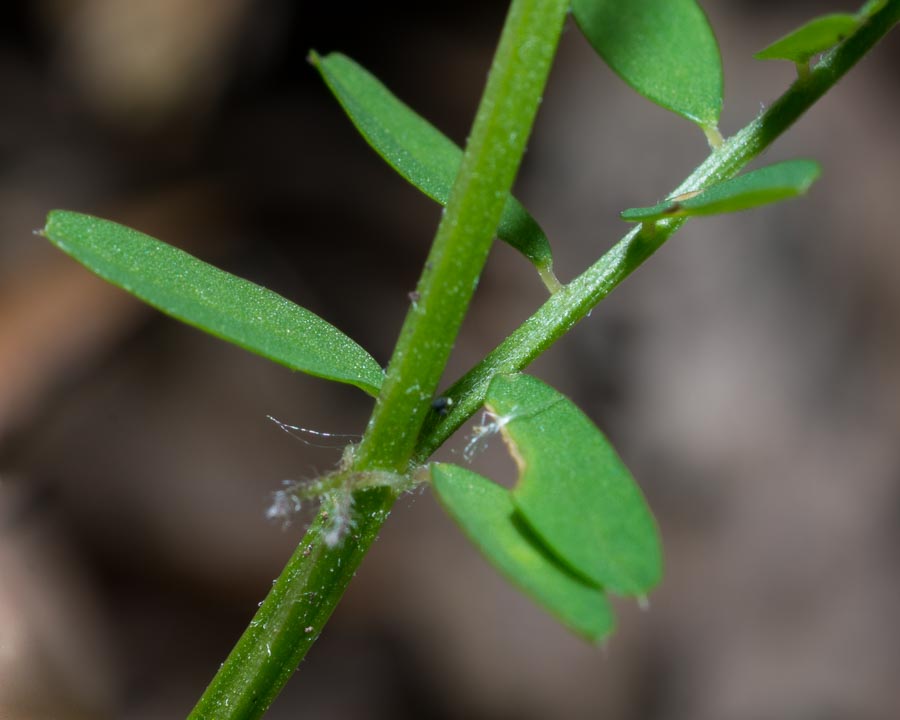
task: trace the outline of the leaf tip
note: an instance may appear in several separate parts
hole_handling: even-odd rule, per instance
[[[647,0],[624,4],[603,0],[573,0],[572,9],[577,25],[601,58],[628,84],[640,94],[663,107],[702,126],[717,124],[721,111],[724,85],[720,50],[706,14],[694,0]]]
[[[805,182],[801,184],[800,189],[801,194],[805,194],[814,183],[821,177],[823,170],[821,164],[813,160],[809,160],[809,173],[806,178]]]
[[[71,217],[72,213],[69,211],[55,209],[48,212],[43,228],[34,231],[34,234],[44,237],[52,242],[57,242],[53,237],[55,230],[58,230],[60,223]]]
[[[48,211],[45,221],[45,229],[64,211],[56,209]]]

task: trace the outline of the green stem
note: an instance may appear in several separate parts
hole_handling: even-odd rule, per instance
[[[324,540],[330,521],[320,512],[257,612],[190,715],[190,719],[221,720],[259,718],[296,670],[309,648],[318,637],[343,592],[388,515],[396,495],[386,487],[357,492],[354,509],[360,519],[347,540],[332,547]]]
[[[508,195],[515,179],[555,52],[568,6],[567,0],[517,0],[512,3],[488,81],[454,185],[416,291],[418,300],[411,305],[394,351],[377,404],[357,453],[357,469],[377,468],[405,473],[417,439],[483,268]]]
[[[353,461],[353,472],[380,470],[408,473],[415,443],[487,257],[507,197],[520,164],[568,10],[569,0],[513,0],[457,178],[417,289],[418,297],[406,318],[370,423]],[[372,488],[352,493],[352,530],[340,543],[328,542],[329,518],[318,516],[248,627],[192,712],[189,718],[225,720],[260,717],[294,671],[325,624],[397,498],[393,488]]]
[[[418,462],[423,462],[470,417],[482,406],[490,380],[494,375],[521,371],[585,316],[622,281],[660,247],[686,220],[659,221],[651,228],[639,227],[631,231],[590,268],[555,294],[501,344],[454,384],[444,395],[452,400],[451,411],[443,417],[432,414],[422,431],[414,458]],[[847,73],[900,19],[900,0],[891,0],[853,35],[825,56],[805,78],[799,79],[768,109],[709,156],[670,196],[704,188],[735,175],[748,163],[762,152]]]

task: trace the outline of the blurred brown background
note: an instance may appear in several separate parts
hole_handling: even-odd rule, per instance
[[[283,434],[265,415],[325,431],[360,433],[370,405],[360,392],[290,372],[160,316],[104,284],[32,233],[52,207],[75,208],[129,224],[284,294],[329,319],[386,362],[438,217],[438,209],[399,179],[359,139],[304,58],[308,50],[343,50],[458,141],[466,136],[507,4],[460,2],[409,11],[377,4],[177,0],[44,0],[3,4],[0,19],[0,682],[0,718],[157,718],[184,717],[248,620],[301,534],[302,521],[285,530],[264,520],[265,507],[282,479],[310,477],[338,460],[339,451],[305,446]],[[825,176],[804,199],[750,213],[691,223],[532,369],[571,397],[609,434],[643,486],[663,528],[668,572],[647,613],[622,602],[618,633],[599,651],[580,642],[495,576],[424,490],[402,499],[325,633],[271,712],[271,718],[517,718],[885,720],[900,717],[900,353],[898,71],[900,39],[895,33],[770,151],[767,161],[806,155],[822,160]],[[635,96],[603,66],[571,25],[565,34],[517,192],[550,234],[561,279],[569,280],[624,233],[617,211],[661,198],[706,155],[705,140],[696,128]],[[853,2],[705,2],[722,45],[726,76],[725,135],[735,132],[792,81],[792,67],[755,62],[751,54],[816,12],[854,9]],[[456,376],[543,301],[543,288],[524,260],[497,246],[451,366]],[[507,480],[512,467],[497,448],[488,448],[478,467]],[[448,443],[449,454],[466,444],[462,433]]]

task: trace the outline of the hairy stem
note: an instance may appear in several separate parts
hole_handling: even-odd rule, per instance
[[[331,546],[325,541],[331,520],[324,511],[318,515],[255,615],[189,717],[193,719],[218,720],[257,718],[262,715],[291,676],[321,631],[336,606],[335,595],[339,598],[387,517],[395,496],[389,488],[377,488],[356,493],[354,508],[358,521],[345,542]]]

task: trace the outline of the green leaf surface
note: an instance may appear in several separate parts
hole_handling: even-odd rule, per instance
[[[542,382],[527,375],[496,375],[488,389],[485,405],[496,417],[496,422],[519,468],[519,481],[512,494],[515,505],[529,525],[558,558],[581,576],[611,592],[624,595],[645,593],[659,581],[662,571],[662,555],[657,527],[640,489],[607,440],[588,418],[567,398]]]
[[[629,209],[622,212],[621,217],[626,220],[636,222],[653,221],[665,218],[719,214],[745,210],[804,194],[821,173],[821,168],[818,163],[808,160],[792,160],[768,166],[720,183],[696,194],[690,193],[665,200],[655,206]]]
[[[139,232],[109,221],[69,211],[55,210],[49,214],[43,233],[50,241],[100,276],[171,316],[290,368],[327,379],[354,385],[373,396],[377,396],[383,377],[382,368],[364,349],[323,319],[273,292],[211,266],[178,249]]]
[[[806,63],[816,54],[823,52],[836,45],[855,31],[860,21],[856,15],[842,13],[835,13],[816,18],[776,41],[753,56],[762,60],[775,59],[788,60],[797,63]]]
[[[380,81],[351,59],[339,53],[332,53],[324,57],[311,53],[311,60],[353,123],[372,148],[406,180],[442,205],[446,205],[462,159],[462,149],[391,93]],[[552,254],[547,237],[534,219],[515,198],[510,195],[503,211],[497,233],[498,237],[517,249],[540,269],[552,268]]]
[[[612,631],[614,623],[612,610],[604,592],[589,585],[560,565],[528,528],[518,515],[509,491],[478,474],[458,466],[447,464],[434,464],[431,468],[434,489],[444,507],[483,554],[499,571],[572,630],[592,641],[600,640]]]
[[[717,126],[722,106],[723,85],[721,59],[715,37],[703,11],[694,0],[573,0],[572,7],[574,17],[585,36],[596,51],[617,74],[636,91],[650,100],[707,128]]]

